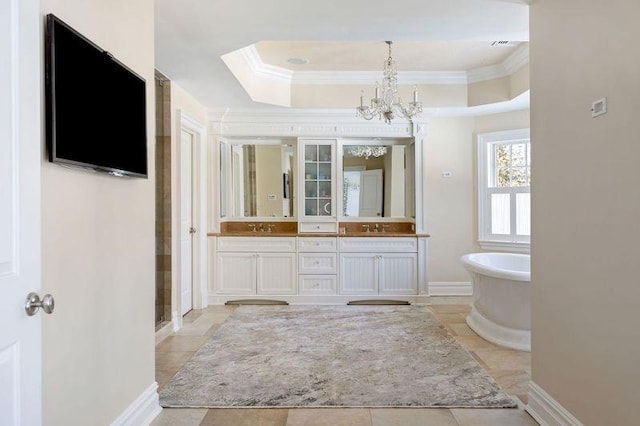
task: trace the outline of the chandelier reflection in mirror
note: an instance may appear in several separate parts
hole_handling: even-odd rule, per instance
[[[346,148],[347,154],[352,156],[359,157],[363,157],[368,160],[371,157],[379,157],[385,155],[387,152],[387,146],[378,146],[360,145],[358,146],[353,146]]]
[[[357,108],[356,115],[370,121],[373,117],[384,118],[386,123],[391,124],[391,120],[394,119],[396,114],[402,114],[407,120],[411,121],[423,111],[422,103],[418,101],[418,93],[416,88],[413,93],[413,101],[404,106],[397,92],[397,70],[391,51],[392,41],[385,41],[388,45],[389,51],[388,59],[384,62],[383,78],[381,87],[376,81],[375,92],[375,97],[371,99],[371,106],[364,106],[364,95],[362,94],[360,98],[360,106]]]

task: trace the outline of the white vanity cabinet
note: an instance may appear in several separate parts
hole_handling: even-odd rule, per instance
[[[221,180],[211,185],[213,205],[209,246],[207,298],[213,304],[239,299],[276,299],[294,303],[341,304],[360,299],[396,299],[419,303],[428,302],[427,243],[425,212],[423,157],[424,129],[422,125],[389,125],[371,126],[360,123],[307,123],[267,124],[261,120],[255,123],[216,123],[212,129],[217,142],[211,164]],[[255,137],[264,130],[274,137]]]
[[[360,238],[340,238],[340,294],[349,295],[416,295],[418,291],[418,248],[417,239],[413,237],[383,238],[372,237]]]
[[[250,295],[296,295],[297,272],[296,237],[218,237],[216,244],[216,280],[215,291],[219,294]]]
[[[298,240],[298,267],[299,275],[298,280],[299,294],[304,295],[336,295],[337,273],[338,269],[337,264],[337,237],[300,237]]]

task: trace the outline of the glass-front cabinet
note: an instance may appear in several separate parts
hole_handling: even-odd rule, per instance
[[[298,143],[299,153],[299,158],[304,159],[300,169],[300,181],[304,184],[299,186],[301,193],[299,199],[300,222],[306,222],[306,225],[302,225],[303,231],[312,232],[335,232],[336,210],[336,200],[335,193],[336,185],[335,160],[336,140],[310,140],[300,139]],[[315,221],[319,223],[314,225]]]

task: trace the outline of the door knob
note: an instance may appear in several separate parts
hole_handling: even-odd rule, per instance
[[[51,314],[54,310],[55,306],[55,302],[53,296],[47,293],[41,300],[38,294],[34,292],[28,293],[25,303],[25,310],[27,315],[31,316],[35,315],[40,307],[46,314]]]
[[[195,234],[196,232],[196,228],[192,227],[189,228],[189,233],[191,234]]]

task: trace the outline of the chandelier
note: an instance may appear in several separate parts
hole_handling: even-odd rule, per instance
[[[397,70],[391,52],[392,41],[385,41],[389,49],[389,55],[384,64],[382,87],[376,81],[375,92],[375,97],[371,99],[371,106],[364,106],[364,93],[360,98],[360,106],[356,108],[358,116],[370,121],[373,117],[384,118],[385,122],[390,124],[392,119],[395,118],[395,114],[399,113],[403,115],[407,120],[411,121],[423,111],[422,103],[418,101],[418,93],[416,87],[413,92],[413,101],[408,103],[408,105],[403,105],[397,91]]]
[[[347,154],[357,157],[363,157],[368,160],[371,156],[376,157],[384,156],[387,152],[387,146],[376,146],[360,145],[358,146],[351,146],[346,149]]]

